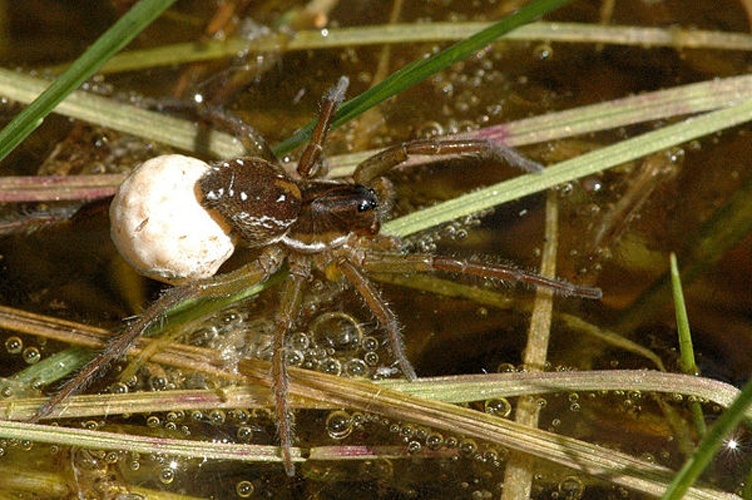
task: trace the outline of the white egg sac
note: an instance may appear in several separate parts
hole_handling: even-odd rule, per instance
[[[201,160],[181,155],[164,155],[149,160],[137,167],[121,185],[110,206],[111,238],[122,256],[142,275],[172,284],[176,284],[212,276],[234,251],[234,241],[228,226],[213,218],[200,203],[201,196],[196,183],[211,167]]]

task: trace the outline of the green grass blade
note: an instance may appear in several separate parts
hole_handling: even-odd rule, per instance
[[[689,375],[699,375],[699,369],[696,363],[688,317],[682,286],[678,263],[676,255],[672,252],[670,255],[670,271],[677,329],[679,339],[680,355],[680,364],[683,372]],[[692,401],[690,405],[695,426],[699,436],[705,436],[707,429],[701,405],[696,401]]]
[[[685,464],[672,481],[662,498],[666,500],[678,500],[684,497],[686,492],[702,473],[706,467],[723,444],[725,439],[744,418],[746,409],[752,404],[752,380],[745,385],[738,397],[713,425],[700,443],[695,453]]]
[[[332,126],[336,127],[348,121],[385,100],[401,92],[441,70],[483,48],[515,28],[529,23],[569,2],[569,0],[538,0],[531,3],[487,28],[455,44],[430,58],[417,60],[400,69],[378,84],[354,98],[342,104],[336,114]],[[294,134],[293,136],[272,148],[276,154],[280,156],[305,142],[309,138],[315,124],[314,120]]]
[[[142,0],[123,16],[88,48],[85,53],[72,64],[70,68],[49,86],[39,97],[20,113],[0,133],[0,161],[6,156],[42,123],[43,119],[69,94],[78,87],[112,56],[123,48],[139,33],[176,0]]]
[[[541,174],[528,174],[472,192],[388,222],[381,228],[384,234],[403,237],[452,220],[488,209],[494,206],[590,175],[658,151],[752,120],[752,100],[747,100],[733,107],[705,114],[590,152],[547,168]]]

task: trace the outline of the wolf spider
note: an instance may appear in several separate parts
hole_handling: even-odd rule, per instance
[[[314,269],[325,272],[328,277],[344,278],[360,296],[386,334],[398,366],[409,380],[417,379],[416,373],[406,356],[398,320],[369,278],[369,273],[428,273],[437,271],[525,283],[537,287],[544,287],[562,295],[598,299],[602,291],[542,276],[506,265],[491,264],[424,253],[405,253],[398,239],[379,234],[384,204],[380,181],[383,174],[402,163],[411,155],[449,155],[466,154],[492,156],[531,170],[541,168],[510,149],[486,140],[464,139],[417,140],[391,147],[361,163],[349,180],[323,180],[322,149],[334,112],[343,99],[349,81],[344,76],[324,98],[318,122],[297,166],[298,179],[291,178],[278,163],[255,157],[245,157],[217,163],[197,182],[203,207],[230,225],[245,246],[258,249],[258,257],[236,270],[169,289],[38,409],[32,420],[36,421],[46,416],[70,395],[79,391],[111,362],[123,356],[136,340],[175,306],[187,300],[228,296],[267,279],[287,263],[289,277],[282,286],[275,324],[272,357],[272,383],[282,458],[288,475],[294,474],[291,452],[293,437],[288,396],[285,338],[296,322],[305,289]]]

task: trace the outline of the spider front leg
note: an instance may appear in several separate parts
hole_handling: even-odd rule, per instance
[[[70,396],[82,390],[111,363],[124,355],[137,339],[150,329],[154,324],[163,319],[169,311],[179,305],[192,300],[218,298],[234,295],[246,288],[263,281],[279,269],[284,259],[284,253],[279,247],[268,247],[255,261],[227,274],[201,280],[167,290],[161,297],[148,308],[146,312],[108,343],[106,347],[69,380],[37,410],[29,421],[36,422],[48,415]]]
[[[411,156],[418,155],[437,156],[460,155],[469,155],[489,158],[508,163],[509,165],[531,173],[538,173],[544,169],[541,165],[527,158],[512,148],[497,142],[485,139],[420,139],[390,147],[367,159],[358,165],[353,175],[356,184],[370,185],[374,180],[405,161]]]
[[[366,254],[362,264],[365,269],[372,273],[392,274],[420,272],[424,273],[442,271],[457,274],[462,274],[511,282],[520,282],[531,286],[544,288],[552,290],[556,294],[596,300],[602,298],[602,291],[598,288],[577,285],[563,280],[550,278],[509,265],[499,264],[489,264],[443,256],[435,256],[431,254],[404,254],[388,252],[371,251]]]

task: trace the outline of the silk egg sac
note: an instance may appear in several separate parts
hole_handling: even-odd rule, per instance
[[[110,206],[111,238],[123,258],[142,275],[171,284],[177,284],[213,276],[219,268],[234,252],[235,242],[229,226],[208,212],[200,203],[201,196],[197,181],[212,167],[198,159],[176,154],[156,157],[143,163],[121,184]]]

